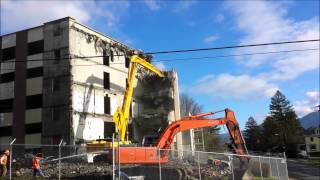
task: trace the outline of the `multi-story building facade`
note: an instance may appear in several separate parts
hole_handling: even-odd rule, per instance
[[[65,18],[45,23],[40,26],[1,36],[0,93],[0,143],[8,143],[11,137],[17,138],[17,143],[34,144],[57,144],[62,137],[68,144],[80,143],[91,140],[111,136],[114,131],[114,124],[111,116],[122,102],[125,89],[130,56],[135,50],[78,22],[71,17]],[[167,117],[169,121],[179,119],[179,110],[177,81],[174,77],[171,96],[175,101],[175,105]],[[136,103],[133,108],[140,107]],[[140,116],[133,113],[132,116]]]

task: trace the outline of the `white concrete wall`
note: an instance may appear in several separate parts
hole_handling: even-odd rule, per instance
[[[11,126],[13,122],[13,113],[11,112],[7,112],[9,113],[0,113],[0,127],[9,126]]]
[[[32,109],[26,110],[26,115],[25,124],[27,124],[38,123],[42,121],[42,108],[38,108],[36,109]]]
[[[9,136],[3,136],[5,137],[0,137],[0,144],[9,144],[11,141],[11,137]]]
[[[10,34],[2,37],[2,49],[4,49],[10,47],[16,46],[16,34],[14,33],[15,34]]]
[[[15,33],[13,34],[6,35],[2,37],[2,49],[3,49],[16,46],[16,35]],[[1,67],[0,74],[2,74],[10,72],[14,72],[15,67],[15,63],[11,61],[15,61],[15,59],[13,59],[5,61],[5,63],[1,63]]]
[[[72,104],[74,111],[100,114],[104,114],[104,96],[107,95],[110,97],[111,110],[111,115],[115,112],[118,106],[121,105],[126,85],[127,72],[128,70],[125,66],[125,56],[114,56],[114,61],[109,61],[109,66],[103,65],[103,58],[77,59],[71,61],[73,79],[74,83],[72,86]],[[104,120],[112,121],[111,117],[92,117],[92,115],[87,116],[85,120],[80,119],[79,115],[73,115],[73,126],[75,137],[80,139],[89,140],[100,138],[104,138]],[[95,46],[94,41],[88,42],[84,34],[71,28],[69,34],[69,49],[71,55],[84,56],[95,56],[103,55],[103,49]],[[109,42],[113,40],[100,34],[78,23],[71,20],[70,26],[73,26],[78,29],[95,35],[104,41]],[[104,72],[110,73],[110,90],[103,89],[103,84]],[[84,99],[89,97],[88,109],[83,109],[84,105]],[[88,97],[88,88],[91,84],[94,88]]]
[[[5,99],[10,99],[14,97],[14,81],[10,81],[12,82],[2,83],[0,85],[0,100]]]
[[[32,78],[25,80],[27,81],[26,84],[26,95],[28,96],[33,95],[40,94],[42,93],[43,85],[42,87],[43,77],[35,77],[37,78]]]
[[[11,59],[13,60],[8,60],[2,63],[1,64],[0,74],[6,74],[4,73],[14,72],[15,70],[15,59]]]
[[[80,114],[77,114],[73,115],[73,120],[74,134],[77,139],[82,139],[88,141],[96,139],[103,138],[104,136],[104,121],[102,118],[94,117],[86,117],[86,119],[82,121],[79,115]]]
[[[37,61],[43,59],[43,53],[39,53],[37,54],[27,56],[27,66],[28,70],[30,68],[39,67],[43,66],[43,61]]]
[[[43,39],[43,26],[39,27],[28,30],[28,43],[31,42],[38,41]]]
[[[33,134],[26,134],[25,137],[25,144],[41,144],[41,133],[37,133]]]

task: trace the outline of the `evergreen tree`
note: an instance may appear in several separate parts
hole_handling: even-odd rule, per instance
[[[268,120],[268,125],[272,124],[272,126],[275,126],[273,131],[272,129],[272,131],[266,127],[264,128],[265,134],[266,132],[265,137],[275,136],[276,133],[278,137],[277,139],[278,139],[276,143],[283,146],[287,148],[287,152],[293,152],[295,149],[295,145],[299,143],[299,137],[298,139],[299,133],[301,128],[300,123],[294,110],[292,106],[285,96],[278,90],[275,94],[271,99],[271,103],[269,107],[270,109],[270,116]],[[269,134],[271,133],[269,132],[273,133],[275,134]]]
[[[262,133],[263,141],[262,140],[263,148],[267,151],[271,151],[273,147],[279,146],[279,129],[277,123],[272,117],[268,116],[264,121],[262,125],[262,129],[263,129]]]
[[[246,123],[245,127],[244,136],[246,143],[248,149],[256,151],[256,150],[260,150],[261,139],[260,136],[260,128],[257,123],[254,119],[253,117],[249,117],[248,121]]]

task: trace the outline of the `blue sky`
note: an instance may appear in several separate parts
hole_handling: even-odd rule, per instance
[[[1,1],[1,35],[41,24],[44,22],[67,16],[72,16],[81,22],[134,47],[148,52],[154,51],[214,47],[230,45],[301,40],[306,39],[319,39],[319,1],[187,1],[155,1],[151,0],[139,1],[120,1]],[[155,63],[158,67],[166,69],[175,69],[178,73],[181,92],[188,94],[203,106],[205,111],[213,111],[228,108],[233,108],[242,128],[249,116],[253,116],[260,123],[267,114],[271,96],[278,88],[284,93],[294,106],[300,117],[312,111],[314,106],[319,105],[319,50],[301,52],[222,58],[211,58],[203,60],[168,61]],[[319,48],[319,42],[315,43],[305,43],[290,45],[272,46],[179,54],[158,55],[154,56],[155,60],[210,56],[299,49]]]

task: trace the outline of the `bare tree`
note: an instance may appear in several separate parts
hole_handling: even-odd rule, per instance
[[[194,137],[195,139],[199,139],[202,143],[196,145],[196,150],[211,151],[212,151],[214,147],[215,149],[218,147],[220,140],[218,135],[217,134],[220,129],[221,128],[213,127],[209,127],[205,128],[195,129],[194,133]],[[180,107],[181,117],[185,117],[191,115],[189,114],[193,115],[201,113],[203,109],[203,107],[197,103],[194,99],[186,94],[181,94],[180,97]]]
[[[185,117],[190,115],[188,114],[197,114],[202,112],[202,106],[197,103],[193,98],[185,94],[181,94],[180,97],[180,109],[181,117]]]

